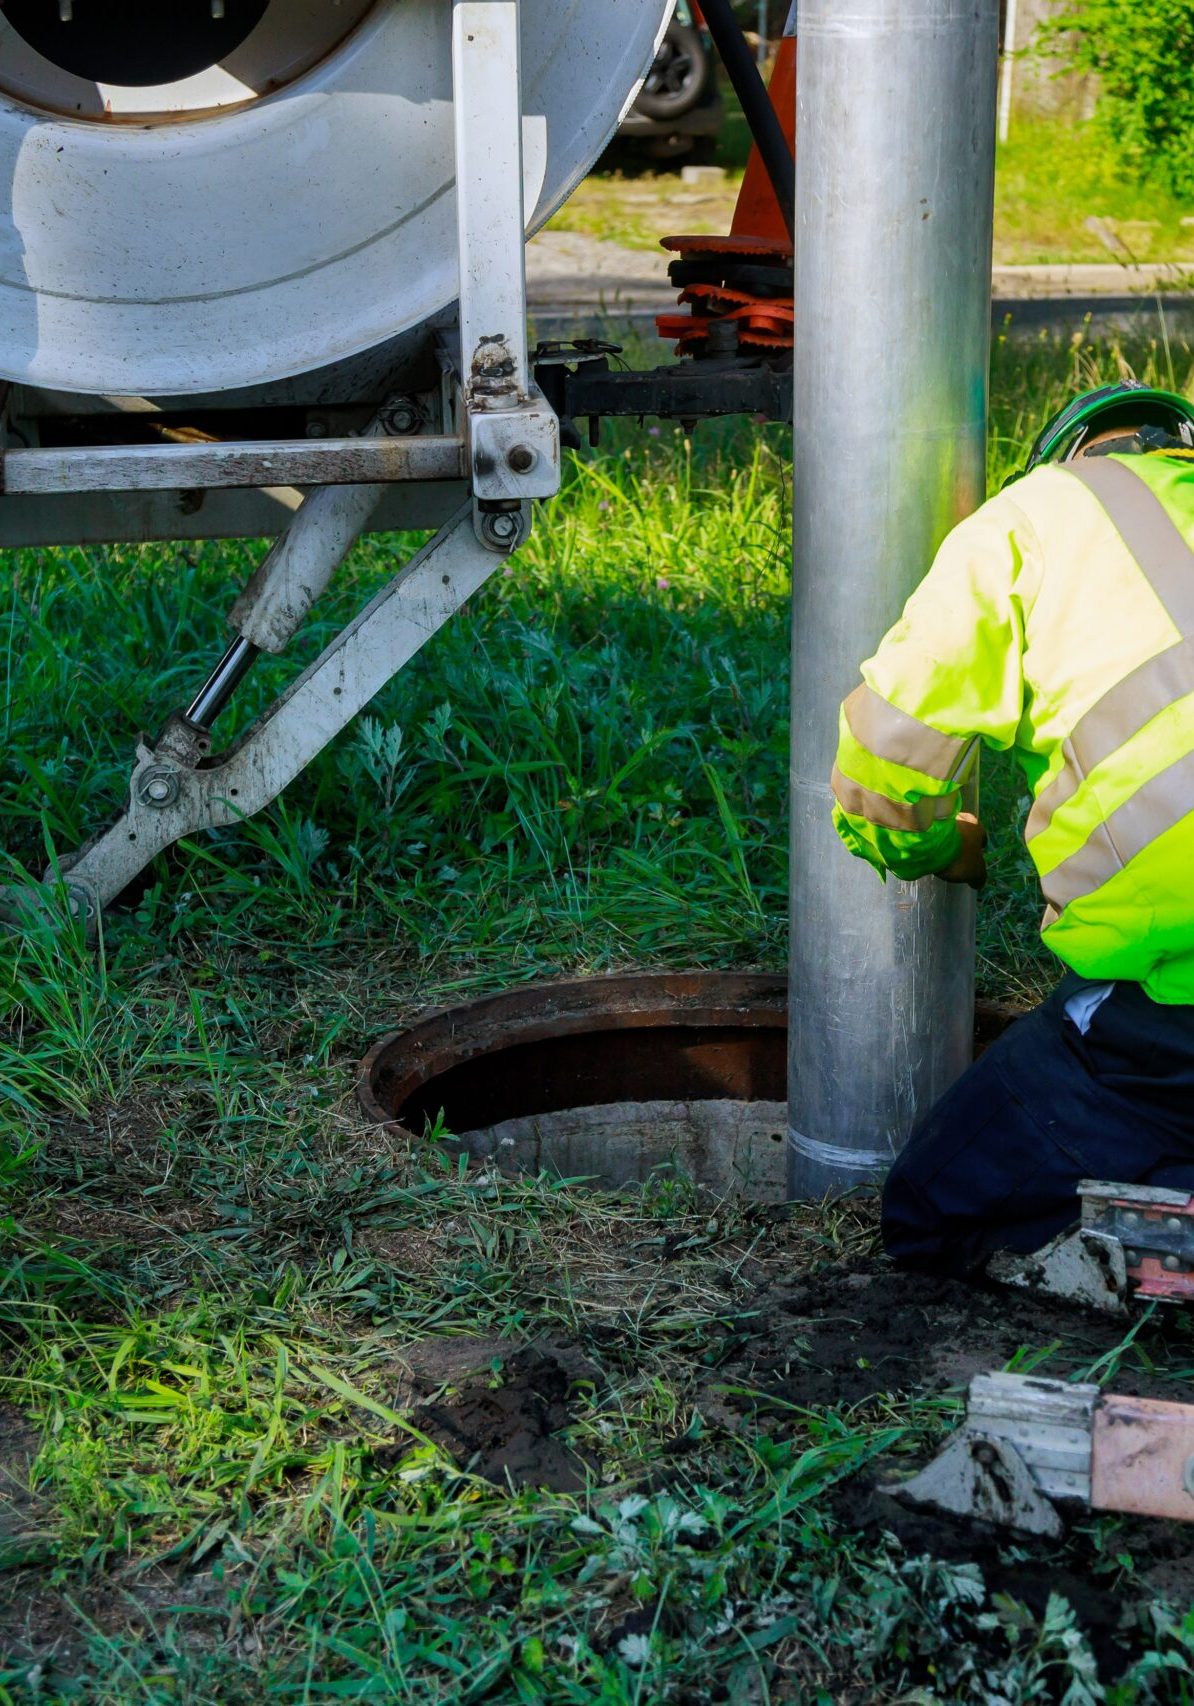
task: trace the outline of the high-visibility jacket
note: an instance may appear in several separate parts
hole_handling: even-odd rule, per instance
[[[980,744],[1014,752],[1034,796],[1025,834],[1047,904],[1042,927],[1045,942],[1071,968],[1092,980],[1136,980],[1160,1003],[1194,1003],[1194,460],[1163,455],[1086,457],[1068,465],[1042,466],[991,500],[951,533],[898,621],[862,668],[863,684],[843,704],[834,784],[836,827],[848,846],[879,869],[910,879],[945,868],[961,850],[956,818],[963,784]]]

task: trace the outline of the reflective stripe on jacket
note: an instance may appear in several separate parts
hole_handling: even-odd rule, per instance
[[[1158,1001],[1194,1003],[1194,460],[1164,456],[1090,457],[1063,467],[1042,467],[990,501],[949,534],[928,575],[862,672],[863,684],[844,702],[834,783],[836,827],[850,849],[879,868],[910,879],[946,867],[961,849],[955,819],[977,744],[1015,752],[1034,796],[1025,836],[1047,903],[1043,927],[1046,943],[1078,973],[1097,980],[1137,980]]]

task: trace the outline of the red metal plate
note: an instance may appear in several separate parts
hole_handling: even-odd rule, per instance
[[[774,239],[746,236],[715,236],[697,235],[670,236],[660,239],[661,246],[667,251],[695,255],[720,255],[730,258],[744,256],[765,256],[780,260],[791,260],[795,254],[792,243]]]
[[[1194,1522],[1194,1406],[1110,1394],[1097,1402],[1093,1419],[1091,1501],[1093,1508]]]

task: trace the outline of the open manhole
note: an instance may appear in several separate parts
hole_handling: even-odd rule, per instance
[[[776,1203],[785,1199],[787,980],[774,974],[702,973],[620,974],[532,985],[429,1014],[376,1044],[362,1064],[358,1095],[366,1116],[420,1135],[440,1117],[467,1154],[510,1171],[542,1171],[613,1187],[646,1180],[668,1166],[714,1193]],[[975,1034],[980,1046],[1007,1023],[999,1009],[980,1008]]]

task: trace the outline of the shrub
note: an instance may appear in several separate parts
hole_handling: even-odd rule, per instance
[[[1095,121],[1139,176],[1156,175],[1178,195],[1194,195],[1194,3],[1190,0],[1063,0],[1063,9],[1042,28],[1042,47],[1063,59],[1071,70],[1098,75],[1102,88]]]

